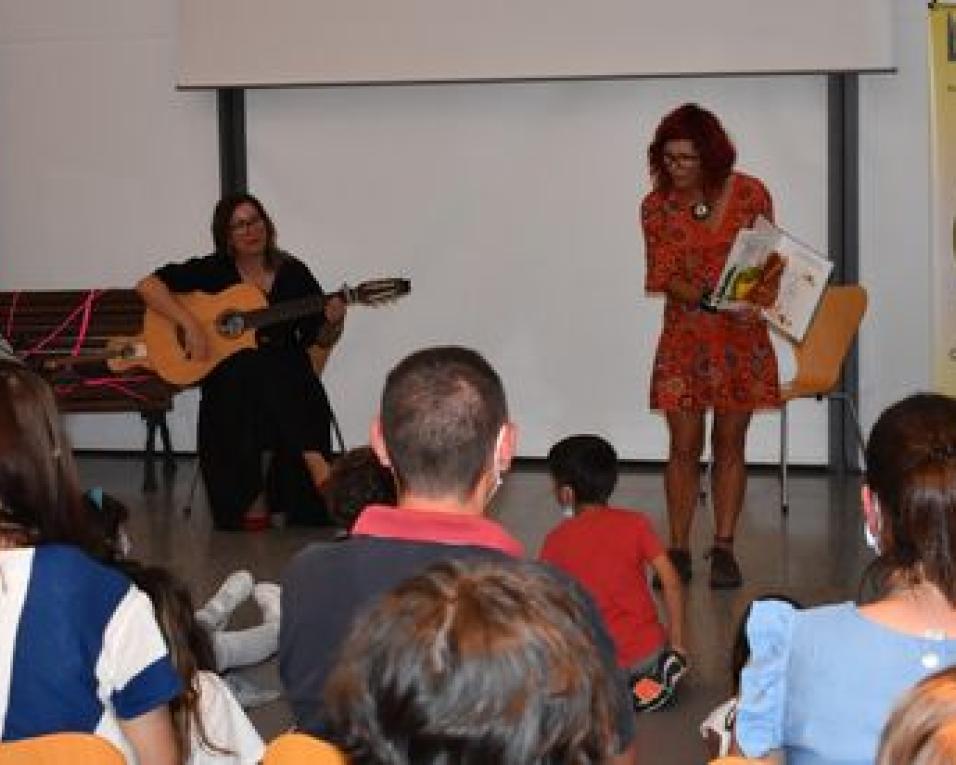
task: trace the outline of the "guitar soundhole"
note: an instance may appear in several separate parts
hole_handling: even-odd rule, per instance
[[[220,335],[229,338],[236,338],[241,335],[245,328],[245,323],[241,314],[236,311],[231,311],[223,313],[219,316],[216,322],[217,329]]]

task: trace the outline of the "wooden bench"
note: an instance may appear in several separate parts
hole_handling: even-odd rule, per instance
[[[105,290],[25,291],[0,292],[0,332],[10,343],[18,356],[47,379],[53,388],[60,411],[64,413],[140,413],[147,427],[144,451],[144,492],[156,491],[156,433],[162,440],[164,474],[169,478],[176,470],[166,415],[172,408],[172,398],[179,390],[146,369],[132,367],[123,371],[112,371],[107,360],[119,355],[116,339],[134,337],[142,332],[144,303],[133,289],[109,289]]]

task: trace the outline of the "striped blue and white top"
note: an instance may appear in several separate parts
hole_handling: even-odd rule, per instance
[[[48,545],[0,551],[0,740],[7,741],[59,731],[93,732],[105,736],[129,755],[130,749],[118,727],[117,720],[132,719],[170,701],[180,693],[181,683],[171,663],[149,599],[118,572],[95,561],[76,548],[63,545]]]

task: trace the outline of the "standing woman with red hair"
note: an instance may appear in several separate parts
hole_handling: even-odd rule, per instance
[[[731,588],[741,585],[741,573],[733,552],[735,526],[742,507],[746,487],[745,440],[753,410],[779,405],[778,370],[765,325],[754,311],[714,313],[705,302],[717,282],[738,230],[752,226],[759,214],[772,220],[772,200],[760,180],[733,170],[737,152],[716,116],[695,104],[684,104],[666,116],[658,126],[647,154],[654,189],[643,199],[640,212],[646,250],[646,290],[667,296],[663,325],[651,377],[650,406],[666,415],[670,441],[665,479],[670,532],[669,556],[686,584],[692,573],[689,539],[699,487],[699,463],[703,449],[706,410],[713,410],[712,450],[713,454],[712,489],[716,533],[709,554],[711,588]]]

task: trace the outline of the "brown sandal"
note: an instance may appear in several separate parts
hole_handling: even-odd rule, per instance
[[[742,583],[742,575],[738,564],[732,551],[733,537],[719,537],[715,536],[713,545],[705,557],[709,557],[711,562],[710,579],[709,584],[712,589],[732,589],[740,587]]]

